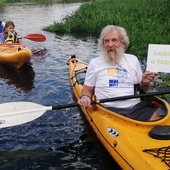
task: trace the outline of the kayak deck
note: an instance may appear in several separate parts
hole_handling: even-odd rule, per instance
[[[32,52],[31,51],[28,47],[18,43],[8,43],[4,44],[0,44],[0,64],[5,64],[13,66],[17,68],[21,68],[24,64],[30,60],[32,56]]]
[[[102,143],[111,155],[123,169],[136,169],[140,170],[147,169],[152,170],[168,169],[170,166],[170,160],[168,155],[170,155],[170,109],[169,105],[165,100],[160,99],[161,101],[167,109],[167,114],[161,119],[156,121],[150,122],[145,122],[133,120],[106,109],[102,107],[98,104],[94,105],[89,109],[82,109],[87,119],[98,137]],[[77,99],[79,99],[81,95],[82,86],[84,81],[86,71],[88,64],[80,60],[73,56],[74,57],[69,58],[69,71],[71,84],[73,88],[74,93]],[[169,135],[169,139],[156,139],[149,136],[150,131],[157,126],[162,127],[166,134],[162,136]],[[160,137],[162,134],[155,131],[153,134]],[[164,127],[168,127],[166,131]]]

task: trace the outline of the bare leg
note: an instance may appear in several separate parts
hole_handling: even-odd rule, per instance
[[[154,121],[160,119],[162,117],[158,116],[155,112],[150,119],[149,121]]]

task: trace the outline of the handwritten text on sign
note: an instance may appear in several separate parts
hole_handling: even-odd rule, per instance
[[[164,45],[160,44],[162,45],[156,44],[149,44],[148,49],[147,66],[147,71],[158,72],[165,72],[170,73],[170,45]]]

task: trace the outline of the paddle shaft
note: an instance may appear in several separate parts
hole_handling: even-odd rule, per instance
[[[99,100],[99,102],[96,100],[92,100],[91,104],[103,103],[108,102],[122,100],[137,98],[145,97],[154,96],[158,95],[169,94],[170,92],[168,89],[167,91],[157,92],[148,93],[133,95],[123,96],[111,98],[103,99]],[[78,103],[72,103],[68,104],[55,106],[52,106],[52,110],[59,109],[68,108],[80,106]]]
[[[59,109],[74,107],[81,106],[77,103],[73,103],[64,105],[52,106],[44,106],[36,103],[20,101],[21,102],[17,102],[5,103],[0,104],[0,111],[1,109],[0,116],[0,128],[8,127],[13,126],[19,125],[33,120],[43,115],[44,113],[44,112],[52,110]],[[155,92],[142,94],[125,96],[118,97],[105,99],[101,99],[100,101],[96,100],[94,100],[90,103],[95,104],[102,103],[106,102],[122,100],[137,98],[144,97],[160,95],[166,94],[170,93],[170,89],[169,91]]]

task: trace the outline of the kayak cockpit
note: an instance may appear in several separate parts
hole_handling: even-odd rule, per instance
[[[109,113],[117,117],[120,117],[122,119],[126,119],[128,121],[133,122],[139,124],[145,124],[156,125],[161,123],[167,120],[170,115],[169,115],[170,113],[169,108],[169,104],[164,100],[160,98],[152,96],[153,100],[151,102],[152,107],[161,108],[160,112],[158,112],[160,117],[161,117],[161,119],[154,121],[140,121],[129,118],[126,117],[119,114],[117,114],[117,113],[105,108],[100,105],[100,107],[108,111],[109,111]],[[75,71],[76,82],[72,85],[75,86],[76,84],[80,85],[83,85],[84,83],[86,72],[87,67],[86,67],[83,69]],[[159,134],[158,135],[159,137]]]

